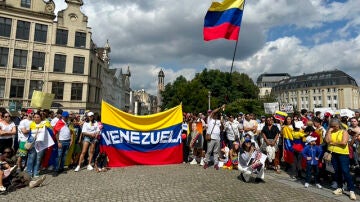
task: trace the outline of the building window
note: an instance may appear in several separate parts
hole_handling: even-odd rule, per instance
[[[73,83],[71,89],[71,100],[82,100],[82,96],[83,84],[79,83]]]
[[[42,89],[43,81],[39,80],[31,80],[30,83],[29,95],[28,98],[31,99],[33,94],[33,91],[36,90],[41,91]]]
[[[331,107],[331,104],[328,104],[328,107]]]
[[[57,28],[56,37],[56,44],[59,45],[67,45],[68,37],[68,30],[58,29]]]
[[[31,69],[34,70],[43,70],[45,61],[45,53],[43,52],[38,52],[34,51],[33,53],[32,60],[32,64]]]
[[[11,28],[12,20],[8,18],[6,18],[0,17],[0,36],[6,37],[10,37],[11,32]]]
[[[54,72],[65,72],[66,62],[66,55],[55,54],[54,65]]]
[[[4,47],[0,47],[0,67],[6,67],[7,65],[8,59],[8,55],[9,49]]]
[[[27,40],[29,39],[30,23],[31,22],[19,21],[21,20],[17,21],[17,22],[16,39],[20,39]]]
[[[333,88],[333,92],[336,92],[336,88]]]
[[[313,89],[313,93],[316,93],[316,89]]]
[[[54,99],[61,100],[63,100],[64,86],[64,82],[52,82],[52,94],[56,94],[55,95]]]
[[[327,96],[328,101],[332,100],[331,99],[331,96]]]
[[[337,96],[335,96],[337,95],[333,96],[333,100],[337,100]]]
[[[21,68],[25,69],[27,64],[27,55],[28,51],[27,50],[23,50],[15,49],[13,63],[13,68]]]
[[[47,32],[48,26],[46,25],[40,24],[36,24],[35,26],[35,30],[34,41],[41,42],[42,42],[46,43],[47,39]]]
[[[313,97],[314,101],[316,101],[316,97]]]
[[[84,72],[84,63],[85,59],[84,57],[80,57],[74,56],[73,67],[73,73],[78,74],[83,74]]]
[[[85,48],[86,44],[86,33],[80,32],[76,32],[75,35],[75,47],[78,47]]]
[[[329,93],[330,92],[330,88],[327,88],[327,92]]]
[[[31,6],[31,0],[21,0],[21,7],[28,8],[32,7]]]
[[[23,98],[24,88],[24,86],[25,80],[19,79],[12,79],[11,81],[10,94],[10,98]]]
[[[337,104],[335,102],[334,107],[337,108]]]
[[[5,83],[6,79],[4,78],[0,78],[0,98],[4,98],[5,90]]]
[[[321,101],[321,96],[320,97],[319,95],[318,100]]]

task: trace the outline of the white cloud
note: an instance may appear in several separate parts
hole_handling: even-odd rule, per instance
[[[156,95],[157,75],[160,69],[164,69],[166,82],[173,82],[178,75],[183,75],[188,79],[194,78],[196,72],[201,72],[204,67],[230,71],[234,47],[234,41],[219,40],[208,42],[202,41],[202,32],[203,20],[206,12],[213,0],[194,1],[190,0],[175,1],[163,0],[153,0],[149,1],[139,0],[107,0],[95,1],[85,0],[82,10],[89,18],[89,26],[92,27],[94,41],[100,47],[109,39],[112,50],[110,55],[112,67],[125,67],[129,65],[132,73],[131,84],[132,89],[143,89]],[[360,24],[358,0],[349,0],[344,3],[334,2],[330,3],[325,0],[258,0],[256,1],[247,1],[245,8],[235,63],[235,70],[249,74],[255,80],[258,75],[265,72],[287,72],[293,75],[324,70],[337,67],[355,77],[360,78],[358,71],[360,60],[360,50],[359,36],[353,37],[354,33],[359,33]],[[311,30],[316,28],[320,32],[313,34],[311,40],[316,42],[313,47],[305,46],[303,40],[310,40],[288,36],[276,36],[273,41],[266,41],[268,30],[274,27],[294,25],[297,30],[304,28]],[[331,28],[321,29],[323,24],[344,21],[344,25],[336,29]],[[57,11],[66,8],[66,3],[62,0],[55,0]],[[326,38],[338,36],[327,42]]]

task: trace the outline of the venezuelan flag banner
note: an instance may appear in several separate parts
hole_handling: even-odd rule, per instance
[[[101,113],[103,128],[101,133],[100,150],[106,152],[109,158],[109,167],[119,167],[135,165],[160,165],[181,163],[183,160],[181,138],[181,126],[183,118],[182,113],[182,106],[180,105],[164,112],[158,113],[153,115],[141,116],[135,116],[122,111],[103,101],[102,106]]]
[[[238,40],[240,29],[241,22],[243,14],[244,4],[245,0],[225,0],[221,3],[217,2],[213,2],[207,13],[205,17],[203,33],[204,39],[206,41],[217,40],[215,39],[224,38],[230,40]]]

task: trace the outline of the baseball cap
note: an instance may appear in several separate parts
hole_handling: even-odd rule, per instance
[[[245,138],[245,142],[251,142],[251,139],[249,138]]]
[[[326,112],[324,115],[325,117],[329,117],[332,116],[330,112]]]
[[[88,112],[87,115],[88,117],[93,116],[94,116],[94,113],[92,112]]]
[[[308,144],[313,141],[316,141],[317,139],[317,138],[312,136],[308,136],[306,139],[306,144]]]
[[[33,112],[33,110],[32,109],[29,109],[25,112],[28,114],[34,113]]]
[[[239,112],[239,115],[243,115],[243,112]]]
[[[69,113],[67,111],[63,111],[61,115],[63,116],[61,117],[69,117]]]

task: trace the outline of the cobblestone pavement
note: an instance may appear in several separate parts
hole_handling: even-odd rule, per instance
[[[77,173],[71,170],[64,174],[54,177],[48,175],[44,185],[33,189],[25,188],[16,191],[5,195],[0,195],[0,201],[86,201],[90,200],[95,201],[312,201],[348,201],[348,195],[334,196],[330,189],[317,189],[314,185],[308,188],[304,188],[302,183],[290,180],[286,173],[276,174],[271,171],[266,171],[265,183],[245,183],[238,179],[238,171],[223,170],[221,169],[217,171],[212,167],[205,170],[198,165],[180,164],[178,165],[156,166],[137,166],[113,169],[103,173],[98,173],[84,169]]]

